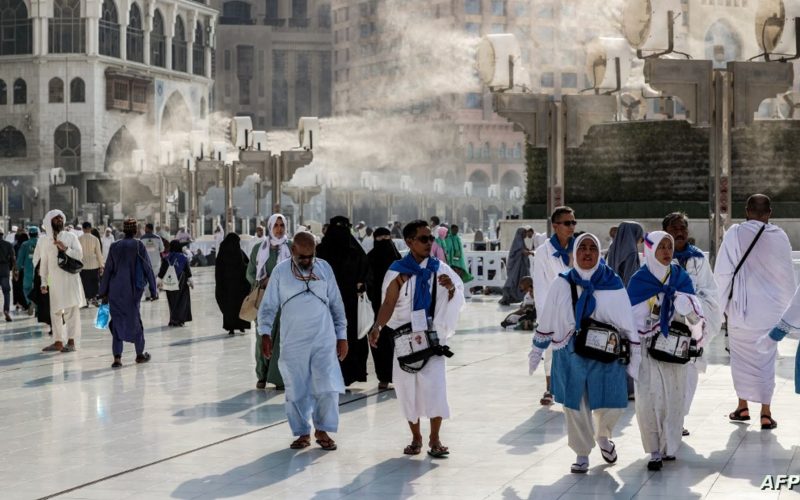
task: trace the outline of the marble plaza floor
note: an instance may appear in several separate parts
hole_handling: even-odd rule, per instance
[[[82,310],[84,329],[79,351],[69,354],[44,354],[39,351],[50,339],[25,316],[0,327],[0,500],[58,497],[62,499],[219,499],[236,498],[305,499],[486,498],[510,500],[521,499],[657,498],[764,499],[800,498],[800,490],[759,491],[765,474],[800,474],[800,397],[793,392],[795,339],[781,343],[773,413],[779,424],[777,430],[761,432],[757,425],[731,424],[725,416],[736,405],[727,358],[719,338],[709,347],[711,366],[701,378],[697,398],[685,426],[691,431],[673,462],[657,473],[647,472],[632,403],[621,420],[615,438],[620,460],[608,467],[595,448],[589,473],[583,476],[568,474],[574,456],[567,444],[564,415],[559,405],[546,409],[537,404],[544,387],[544,374],[526,375],[530,333],[499,330],[498,324],[505,314],[493,297],[473,297],[462,316],[459,332],[451,343],[455,356],[449,362],[448,380],[452,418],[444,424],[442,439],[452,452],[447,460],[432,460],[424,454],[409,458],[401,453],[410,438],[392,390],[379,392],[374,377],[341,397],[341,420],[337,451],[325,452],[314,446],[301,451],[287,449],[291,438],[283,412],[283,392],[255,390],[252,334],[230,337],[221,330],[221,320],[213,296],[213,273],[206,269],[197,273],[193,302],[194,321],[183,328],[167,328],[166,300],[142,304],[148,351],[154,356],[150,364],[135,366],[131,345],[127,343],[123,369],[112,371],[109,334],[92,328],[95,309]]]

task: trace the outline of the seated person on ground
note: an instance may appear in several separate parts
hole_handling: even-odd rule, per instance
[[[516,329],[525,330],[533,330],[536,322],[536,312],[534,302],[532,277],[526,276],[519,281],[519,289],[525,294],[520,308],[514,311],[505,318],[501,323],[501,327],[505,328],[516,325]]]

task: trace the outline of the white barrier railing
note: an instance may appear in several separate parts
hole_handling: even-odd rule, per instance
[[[467,283],[467,288],[476,287],[501,287],[505,284],[506,278],[506,260],[508,256],[508,251],[464,251],[465,259],[469,268],[469,272],[474,276],[474,280]]]

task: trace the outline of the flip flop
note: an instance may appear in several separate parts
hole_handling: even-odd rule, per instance
[[[337,446],[333,439],[328,438],[326,439],[317,439],[316,442],[323,450],[328,451],[333,451],[337,449]]]
[[[571,473],[580,474],[584,474],[588,472],[589,464],[587,463],[575,463],[571,465],[570,471]]]
[[[546,391],[540,400],[540,404],[543,406],[549,406],[553,404],[554,402],[554,398],[551,392],[547,391]]]
[[[613,441],[608,441],[611,445],[611,450],[606,450],[601,447],[600,448],[602,458],[608,463],[611,464],[615,464],[618,458]]]
[[[290,444],[290,449],[302,449],[310,446],[310,438],[307,436],[301,436]]]
[[[427,452],[428,455],[434,458],[446,458],[450,453],[448,448],[439,443],[432,446]]]
[[[410,444],[405,447],[403,453],[406,455],[417,455],[421,453],[422,446],[421,442],[412,441]]]

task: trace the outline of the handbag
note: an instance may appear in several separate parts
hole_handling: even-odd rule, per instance
[[[65,251],[58,250],[57,261],[58,267],[67,272],[71,274],[76,274],[80,273],[83,267],[83,263],[79,260],[71,257],[67,255]]]
[[[448,347],[440,344],[437,332],[429,328],[425,332],[417,333],[413,332],[412,323],[410,322],[395,329],[385,326],[381,329],[381,335],[392,335],[394,342],[394,352],[401,369],[409,373],[417,373],[425,366],[430,358],[436,355],[448,357],[452,357],[454,353]],[[433,288],[430,317],[434,317],[436,300],[437,281],[435,273],[433,279]]]
[[[652,358],[663,362],[675,364],[685,364],[689,362],[691,358],[703,356],[703,348],[698,349],[696,340],[692,338],[691,332],[686,324],[680,321],[671,321],[667,337],[659,333],[653,336],[648,347],[648,352]]]
[[[259,308],[265,292],[265,289],[257,285],[251,291],[245,298],[241,306],[239,313],[239,318],[248,322],[256,320]]]
[[[357,311],[358,316],[357,323],[357,338],[362,339],[368,334],[374,323],[374,313],[371,302],[365,292],[359,294],[358,298]]]
[[[110,309],[109,304],[105,303],[99,306],[96,316],[94,325],[96,329],[103,330],[109,327],[110,319]]]
[[[610,325],[598,321],[591,318],[582,318],[580,328],[575,333],[574,349],[577,354],[585,358],[605,363],[611,363],[618,360],[625,364],[629,350],[629,341],[621,336],[619,330]],[[578,299],[576,283],[570,282],[573,308],[577,305]]]

